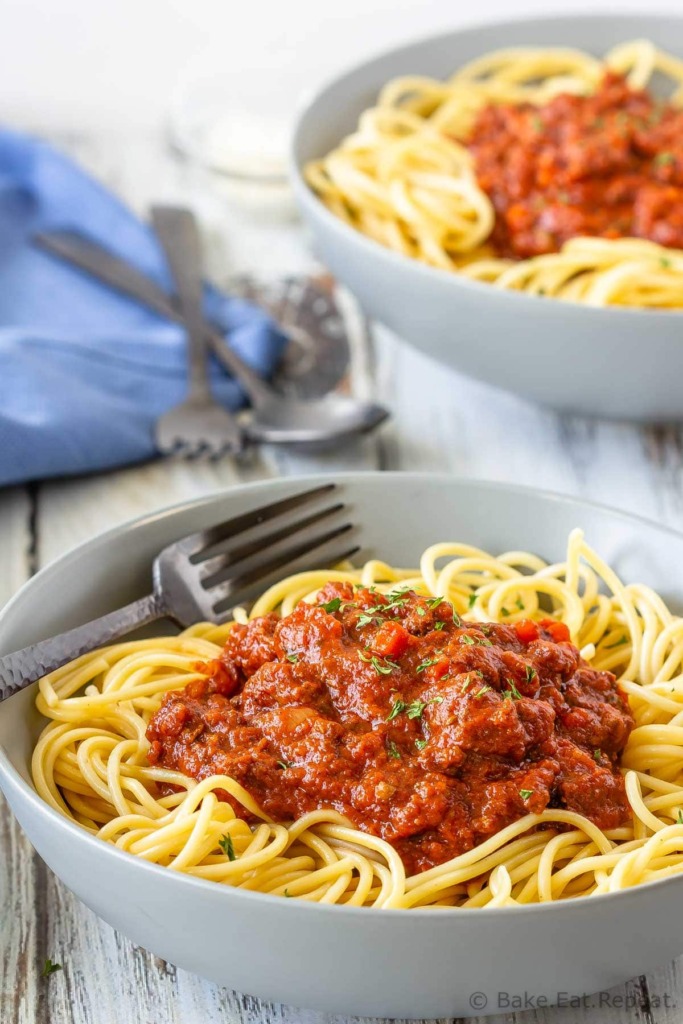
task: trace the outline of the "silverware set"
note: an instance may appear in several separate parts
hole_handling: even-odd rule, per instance
[[[227,454],[239,456],[249,444],[287,444],[306,449],[333,448],[375,429],[389,416],[384,407],[333,392],[321,397],[304,399],[282,394],[255,373],[229,346],[217,326],[206,321],[202,307],[203,283],[201,244],[195,218],[189,210],[168,206],[157,206],[152,209],[152,224],[166,255],[176,294],[171,296],[144,274],[91,240],[69,232],[40,233],[33,239],[37,245],[166,318],[184,326],[187,334],[188,393],[184,402],[164,415],[157,424],[156,437],[159,452],[192,458],[204,455],[215,459]],[[235,416],[222,406],[212,396],[208,372],[209,353],[239,382],[249,401],[250,409]],[[308,318],[315,317],[315,300]]]

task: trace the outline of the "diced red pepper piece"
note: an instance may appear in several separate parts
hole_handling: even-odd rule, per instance
[[[410,642],[410,633],[398,622],[390,620],[383,623],[372,642],[372,647],[375,652],[382,657],[391,658],[397,658],[404,654]]]
[[[523,619],[515,623],[515,630],[520,641],[527,644],[538,639],[540,634],[538,625],[532,620],[528,619]]]
[[[545,619],[540,621],[539,625],[550,635],[554,642],[565,642],[570,640],[570,631],[566,624],[552,619]]]

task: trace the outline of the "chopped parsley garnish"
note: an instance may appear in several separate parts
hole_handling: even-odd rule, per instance
[[[288,653],[286,656],[287,661],[293,664],[297,662],[299,657],[298,653]]]
[[[389,757],[396,759],[400,759],[401,757],[400,751],[396,743],[391,740],[387,742],[387,752]]]
[[[382,623],[382,619],[378,616],[373,615],[366,613],[362,613],[359,617],[357,624],[357,628],[362,628],[374,622],[376,625],[380,626]]]
[[[425,659],[417,666],[416,671],[418,673],[424,672],[428,668],[438,663],[441,659],[438,656],[434,658],[429,658]]]
[[[491,690],[491,688],[489,685],[485,685],[474,695],[476,699],[477,698],[481,697],[482,695]]]
[[[418,750],[422,750],[426,747],[427,743],[427,739],[419,739],[415,741],[415,745]]]
[[[290,893],[286,887],[283,894],[286,898],[293,898],[293,894]]]
[[[476,641],[475,638],[468,634],[464,634],[459,637],[458,642],[465,645],[475,645]]]
[[[677,824],[683,824],[683,812],[679,809],[677,817]]]
[[[596,762],[599,762],[601,758],[602,754],[600,748],[596,748],[593,752],[593,757]]]
[[[43,968],[41,972],[41,977],[45,978],[58,971],[63,970],[62,965],[51,960],[51,958],[46,958]]]
[[[417,607],[417,612],[418,616],[423,617],[427,616],[426,615],[426,611],[424,607],[420,606]]]
[[[277,763],[279,767],[280,767],[284,770],[291,768],[293,764],[285,761],[278,761]]]
[[[393,704],[390,712],[385,721],[391,721],[396,718],[399,714],[405,710],[407,706],[405,702],[400,699],[396,699]]]
[[[443,702],[443,697],[437,696],[427,701],[414,700],[407,708],[407,717],[410,719],[420,719],[425,707],[431,704],[439,704]]]
[[[430,609],[431,610],[443,603],[445,599],[441,596],[437,596],[427,600],[427,604]]]
[[[474,605],[476,603],[477,597],[476,593],[473,593],[469,595],[468,602],[468,609],[471,609]]]
[[[361,660],[372,665],[379,674],[384,675],[389,675],[394,669],[400,667],[395,663],[386,658],[384,666],[378,656],[368,656],[359,652],[359,656]]]
[[[472,679],[471,675],[468,673],[465,681],[462,688],[463,692],[466,692],[467,690],[471,685],[473,680]]]
[[[503,606],[501,609],[501,612],[504,617],[509,617],[510,613],[510,612],[507,608]]]
[[[504,697],[508,697],[508,693],[512,699],[517,700],[521,699],[522,695],[516,686],[513,679],[508,677],[506,681],[508,688],[509,688],[504,695]]]
[[[340,597],[332,598],[329,602],[323,604],[322,607],[326,612],[331,613],[336,612],[340,608],[342,601]]]
[[[218,844],[220,848],[226,855],[230,861],[236,861],[236,856],[231,835],[226,833],[219,839]]]
[[[671,258],[664,257],[660,257],[659,262],[661,267],[665,269],[671,268],[672,264]]]
[[[518,609],[519,610],[523,611],[524,609],[524,604],[521,598],[519,597],[515,600],[515,604]]]
[[[441,621],[437,621],[434,625],[434,630],[439,631],[443,630],[445,626],[445,622]]]
[[[519,792],[519,794],[523,800],[526,800],[533,795],[533,790],[521,789]]]
[[[454,609],[452,619],[456,627],[458,627],[461,625],[461,621],[460,617]]]
[[[537,672],[531,665],[526,665],[525,669],[526,677],[527,682],[531,682],[537,678]]]
[[[669,165],[675,163],[675,158],[673,153],[666,151],[660,153],[655,157],[654,162],[656,166],[664,166]]]

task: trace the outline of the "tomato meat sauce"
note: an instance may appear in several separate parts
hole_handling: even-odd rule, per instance
[[[526,814],[549,807],[566,808],[587,816],[603,830],[619,826],[630,816],[618,759],[634,723],[628,705],[612,674],[592,669],[580,656],[563,623],[521,621],[513,625],[460,621],[449,602],[398,589],[387,595],[347,584],[329,583],[313,604],[302,603],[283,619],[272,613],[233,628],[220,658],[202,667],[207,676],[167,695],[148,725],[149,761],[198,779],[223,773],[239,781],[273,820],[290,821],[314,809],[331,808],[343,813],[356,827],[385,839],[397,849],[410,874],[440,863],[469,849]],[[223,793],[243,818],[249,813]]]
[[[608,72],[599,90],[592,96],[559,95],[543,106],[494,104],[486,106],[479,115],[468,144],[474,156],[478,183],[491,199],[496,212],[496,224],[490,241],[498,254],[518,259],[558,251],[567,240],[583,235],[615,239],[628,236],[648,239],[667,247],[683,248],[683,111],[653,97],[648,91],[631,89],[623,76]]]

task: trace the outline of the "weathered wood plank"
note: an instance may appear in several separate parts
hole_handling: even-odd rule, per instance
[[[36,1000],[37,976],[34,968],[36,956],[36,927],[31,908],[35,906],[35,880],[31,849],[0,795],[0,1021],[14,1021],[34,1007]],[[4,605],[30,575],[33,554],[31,548],[31,505],[27,491],[21,487],[0,491],[0,606]]]

